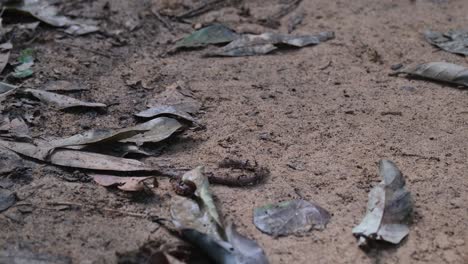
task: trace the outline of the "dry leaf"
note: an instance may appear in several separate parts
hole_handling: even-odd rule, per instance
[[[16,203],[16,197],[15,193],[6,189],[4,189],[0,187],[0,212],[2,212],[6,210],[10,207]]]
[[[121,177],[109,175],[89,174],[93,179],[97,183],[102,186],[108,187],[113,186],[117,186],[118,189],[125,191],[141,191],[145,189],[144,181],[151,179],[155,180],[154,176],[144,177]]]
[[[237,232],[237,231],[231,223],[226,229],[226,234],[228,242],[231,244],[234,250],[233,254],[234,254],[236,262],[234,263],[251,264],[268,264],[269,262],[262,248],[255,241],[244,236]]]
[[[450,63],[444,62],[431,62],[417,65],[412,67],[405,68],[396,72],[397,74],[401,73],[405,73],[413,76],[427,78],[433,80],[455,84],[462,85],[468,88],[468,68],[458,65]]]
[[[468,31],[464,30],[452,30],[446,33],[443,33],[431,31],[426,31],[424,34],[427,41],[432,44],[444,50],[452,53],[461,54],[467,56],[468,54]]]
[[[164,117],[159,117],[158,120],[159,120],[158,124],[148,131],[119,141],[124,143],[128,142],[133,143],[140,145],[147,142],[156,143],[164,140],[168,138],[184,126],[175,119]],[[157,119],[152,119],[155,120]]]
[[[254,223],[257,228],[263,232],[276,237],[309,231],[312,229],[324,229],[331,217],[329,213],[326,210],[319,206],[304,200],[293,200],[289,201],[283,202],[277,204],[273,204],[260,207],[254,209]]]
[[[2,175],[6,175],[16,170],[17,169],[21,169],[24,165],[22,159],[15,153],[14,152],[2,147],[0,147],[0,176]]]
[[[383,180],[370,191],[366,215],[360,224],[353,229],[353,234],[359,238],[359,246],[366,246],[369,240],[381,240],[396,244],[400,243],[401,240],[408,235],[409,231],[407,224],[412,212],[412,202],[410,193],[404,188],[405,181],[401,172],[392,161],[386,160],[381,160],[379,164],[379,173]]]
[[[159,116],[165,115],[174,116],[191,122],[196,123],[195,119],[186,112],[184,110],[184,106],[180,107],[177,105],[162,105],[154,107],[150,108],[134,115],[141,118],[153,118]]]
[[[237,34],[229,28],[223,25],[219,24],[214,24],[198,30],[194,32],[188,36],[180,40],[175,44],[175,48],[189,48],[206,46],[212,44],[228,43],[232,41],[238,37],[238,34]]]
[[[3,72],[3,71],[7,64],[10,56],[10,51],[13,47],[11,43],[9,42],[7,42],[0,45],[0,73]],[[1,27],[1,23],[0,25]]]
[[[6,97],[7,96],[13,93],[17,88],[18,87],[7,83],[1,82],[0,83],[0,101]]]
[[[314,35],[293,36],[273,33],[266,33],[259,35],[252,35],[246,34],[236,39],[227,45],[213,52],[209,52],[207,56],[249,56],[266,54],[274,50],[278,49],[281,45],[285,45],[293,47],[302,47],[310,45],[316,45],[320,43],[334,38],[334,32],[321,32],[321,33]]]
[[[120,158],[101,154],[68,149],[56,149],[50,154],[51,145],[45,144],[36,146],[35,144],[20,142],[15,142],[0,140],[0,145],[17,153],[23,155],[36,159],[48,162],[52,164],[69,167],[95,170],[114,171],[155,171],[155,168],[150,167],[139,161],[131,159]]]
[[[59,109],[63,110],[69,108],[80,107],[99,108],[103,108],[108,107],[104,104],[100,103],[96,103],[84,102],[68,96],[58,94],[45,91],[38,90],[32,89],[25,89],[24,91],[32,95],[41,101],[57,106]]]

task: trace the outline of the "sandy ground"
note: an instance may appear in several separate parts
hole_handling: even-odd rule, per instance
[[[207,129],[188,131],[165,144],[160,156],[146,159],[149,164],[164,162],[178,168],[193,168],[198,165],[213,166],[225,157],[254,160],[271,170],[271,176],[262,184],[246,188],[232,188],[215,185],[213,191],[224,218],[237,224],[241,232],[257,240],[273,263],[468,263],[467,179],[468,91],[437,83],[389,76],[391,65],[443,61],[466,65],[468,61],[463,57],[438,50],[424,41],[422,34],[427,28],[441,31],[468,26],[468,0],[427,1],[386,1],[356,0],[352,1],[304,0],[296,10],[282,19],[278,32],[287,32],[287,20],[299,12],[305,12],[304,22],[293,33],[302,34],[331,30],[336,33],[335,39],[313,47],[276,52],[266,56],[235,58],[202,58],[203,50],[165,54],[173,41],[192,31],[191,24],[173,23],[173,32],[169,31],[149,10],[165,3],[141,1],[69,1],[59,6],[68,14],[98,19],[106,31],[123,30],[117,38],[98,34],[73,38],[53,28],[41,27],[32,43],[27,45],[37,51],[36,74],[23,83],[24,87],[43,88],[49,80],[69,80],[89,87],[90,91],[76,94],[82,99],[113,104],[107,112],[59,113],[51,108],[38,109],[39,123],[31,128],[33,137],[69,136],[90,128],[118,128],[135,124],[133,114],[141,110],[169,85],[183,80],[203,105],[203,111],[197,116]],[[74,263],[115,263],[117,253],[136,249],[146,241],[168,237],[164,231],[148,219],[98,210],[103,208],[168,218],[170,199],[174,194],[167,178],[162,178],[154,196],[129,195],[101,187],[74,172],[28,161],[31,168],[16,179],[12,188],[23,203],[37,205],[22,214],[16,206],[0,214],[0,250],[27,249],[36,252],[70,257]],[[376,163],[382,158],[394,160],[404,173],[415,202],[414,219],[409,236],[400,246],[364,252],[358,248],[350,230],[364,217],[369,189],[379,182]],[[258,231],[252,223],[253,207],[294,198],[303,198],[317,203],[334,214],[326,230],[275,239]],[[275,30],[250,22],[248,17],[241,16],[240,6],[250,9],[250,17],[269,16],[282,1],[234,1],[233,5],[216,10],[190,20],[193,24],[220,21],[236,29],[262,32]],[[82,205],[78,208],[48,207],[45,203],[72,203]],[[131,19],[139,22],[132,32],[124,24]]]

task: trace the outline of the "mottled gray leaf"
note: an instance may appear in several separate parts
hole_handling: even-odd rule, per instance
[[[375,240],[381,240],[396,244],[400,243],[401,240],[408,235],[409,231],[407,224],[412,211],[412,203],[410,193],[404,189],[405,181],[400,171],[393,162],[386,160],[381,160],[379,164],[379,173],[383,180],[370,191],[366,215],[360,224],[353,229],[353,234],[360,239],[360,245],[363,246],[366,244],[368,239]]]
[[[57,106],[59,109],[63,110],[69,108],[79,107],[98,108],[103,108],[107,107],[105,104],[99,103],[84,102],[68,96],[63,95],[40,90],[30,89],[25,89],[25,92],[29,93],[41,101]]]
[[[0,188],[0,212],[2,212],[6,210],[10,207],[16,203],[16,197],[15,193],[6,189]]]
[[[468,30],[452,30],[446,33],[443,33],[431,31],[426,31],[424,34],[427,41],[432,44],[446,51],[457,54],[468,55]]]
[[[158,116],[165,115],[173,116],[192,122],[196,122],[194,118],[182,109],[176,105],[162,105],[154,107],[153,107],[138,113],[134,115],[141,118],[153,118]]]
[[[236,39],[227,45],[213,52],[209,52],[207,56],[244,56],[261,55],[266,54],[280,47],[280,45],[285,45],[293,47],[302,47],[310,45],[315,45],[328,40],[334,38],[334,32],[321,32],[321,33],[314,35],[293,36],[273,33],[266,33],[259,35],[252,35],[246,34]]]
[[[114,171],[154,171],[155,169],[139,161],[131,159],[120,158],[101,154],[69,149],[55,149],[51,154],[50,151],[51,147],[47,144],[41,145],[36,145],[29,143],[0,140],[0,145],[17,153],[36,159],[48,162],[52,164],[69,167],[78,168],[97,170]]]
[[[309,231],[312,229],[324,229],[329,221],[331,217],[329,213],[326,210],[319,206],[304,200],[292,200],[290,201],[283,202],[276,204],[272,204],[257,208],[254,209],[254,223],[257,228],[263,232],[275,236],[281,236],[299,233]]]
[[[200,47],[208,45],[213,44],[227,43],[232,41],[238,37],[238,34],[234,32],[226,26],[219,24],[214,24],[201,29],[194,32],[188,36],[180,40],[175,44],[175,48],[181,48],[186,47],[184,48]]]
[[[417,65],[412,67],[405,68],[398,71],[397,70],[397,74],[401,73],[405,73],[413,76],[425,78],[438,81],[461,85],[468,87],[468,68],[458,65],[450,63],[444,62],[431,62]]]

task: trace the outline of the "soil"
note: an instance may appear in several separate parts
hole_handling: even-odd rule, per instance
[[[61,112],[40,104],[31,110],[35,120],[30,128],[32,138],[66,137],[91,128],[120,128],[135,124],[134,113],[146,109],[166,88],[177,82],[193,92],[193,97],[204,106],[197,116],[204,129],[191,129],[158,147],[160,156],[143,159],[145,163],[183,169],[204,165],[209,169],[225,158],[255,161],[270,170],[270,176],[262,183],[249,187],[211,186],[225,221],[235,222],[240,232],[256,240],[265,250],[271,263],[468,263],[467,173],[468,90],[428,81],[389,76],[391,65],[441,61],[467,65],[467,58],[439,50],[426,42],[421,33],[428,29],[443,31],[468,25],[468,0],[432,1],[427,0],[389,1],[358,0],[350,1],[302,1],[298,8],[280,19],[280,27],[271,29],[257,18],[267,18],[277,11],[285,1],[231,1],[204,14],[179,22],[171,21],[170,31],[150,10],[176,9],[191,1],[66,1],[58,5],[65,15],[97,19],[104,33],[72,37],[55,28],[40,25],[32,41],[16,43],[12,55],[16,59],[20,50],[28,47],[34,49],[37,57],[34,76],[21,83],[23,87],[44,89],[50,80],[66,80],[90,89],[72,95],[78,99],[109,104],[108,111]],[[148,216],[170,218],[169,209],[171,197],[175,195],[168,178],[161,177],[153,195],[130,194],[96,185],[82,172],[26,160],[27,169],[16,172],[9,189],[15,192],[19,200],[15,206],[0,214],[0,250],[9,252],[24,251],[57,257],[57,261],[71,259],[73,263],[116,263],[118,253],[137,249],[147,241],[168,239],[167,233]],[[382,158],[392,159],[403,172],[415,203],[415,209],[410,235],[399,246],[380,248],[365,252],[359,249],[351,231],[365,215],[368,191],[379,182],[377,163]],[[289,19],[304,13],[304,20],[293,33],[300,34],[335,31],[336,39],[311,47],[278,51],[265,56],[230,58],[205,58],[201,49],[168,53],[175,40],[193,31],[193,27],[218,21],[244,32],[287,32]],[[332,219],[325,230],[308,232],[300,236],[273,238],[257,230],[252,222],[253,207],[301,197],[315,202],[332,213]]]

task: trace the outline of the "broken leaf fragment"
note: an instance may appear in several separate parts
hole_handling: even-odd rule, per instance
[[[106,108],[107,106],[101,103],[94,103],[81,101],[77,99],[67,96],[50,92],[33,89],[25,89],[24,91],[32,95],[41,101],[50,104],[57,106],[58,108],[62,110],[70,108],[80,107],[95,108]]]
[[[7,64],[10,56],[10,52],[13,47],[11,43],[10,42],[6,42],[0,45],[0,73],[3,72],[3,71]]]
[[[205,27],[194,32],[188,36],[180,40],[175,44],[175,48],[187,48],[200,47],[212,44],[228,43],[232,41],[238,37],[238,34],[233,31],[229,28],[223,25],[219,24],[215,24]]]
[[[1,82],[0,83],[0,100],[5,98],[5,97],[14,92],[17,88],[18,87],[7,83]]]
[[[276,237],[305,232],[315,229],[321,230],[325,228],[331,217],[331,215],[326,210],[319,206],[310,202],[303,200],[293,200],[284,202],[276,204],[272,204],[260,207],[254,209],[254,223],[257,228],[263,232]]]
[[[424,78],[453,84],[468,87],[468,68],[455,64],[444,62],[432,62],[428,63],[420,64],[414,66],[401,69],[396,72],[396,74],[404,73],[412,76]]]
[[[110,175],[91,174],[88,176],[91,176],[95,182],[102,186],[108,187],[113,186],[117,186],[118,189],[125,191],[141,191],[145,189],[144,181],[151,179],[155,180],[154,176],[146,177],[121,177]]]
[[[369,200],[367,206],[367,212],[361,223],[353,229],[353,233],[359,240],[359,246],[366,246],[369,240],[379,240],[388,242],[393,244],[397,244],[409,234],[409,228],[407,224],[411,215],[412,209],[412,202],[410,192],[404,189],[405,181],[401,172],[392,161],[382,159],[379,163],[379,173],[383,180],[369,192]]]
[[[299,48],[311,45],[316,45],[320,43],[334,38],[334,32],[322,32],[314,35],[308,35],[296,36],[272,33],[266,33],[259,35],[254,35],[246,34],[236,39],[227,45],[212,52],[205,54],[208,56],[229,56],[233,57],[242,56],[246,56],[263,55],[268,53],[281,47],[282,45]]]
[[[194,118],[186,112],[184,111],[183,107],[180,107],[176,105],[162,105],[154,107],[153,107],[135,114],[135,116],[142,118],[153,118],[159,116],[163,116],[165,115],[178,117],[178,118],[189,121],[190,122],[196,122]]]
[[[468,30],[451,30],[446,33],[437,32],[428,30],[424,34],[426,40],[433,45],[438,47],[443,50],[453,53],[468,56]]]

